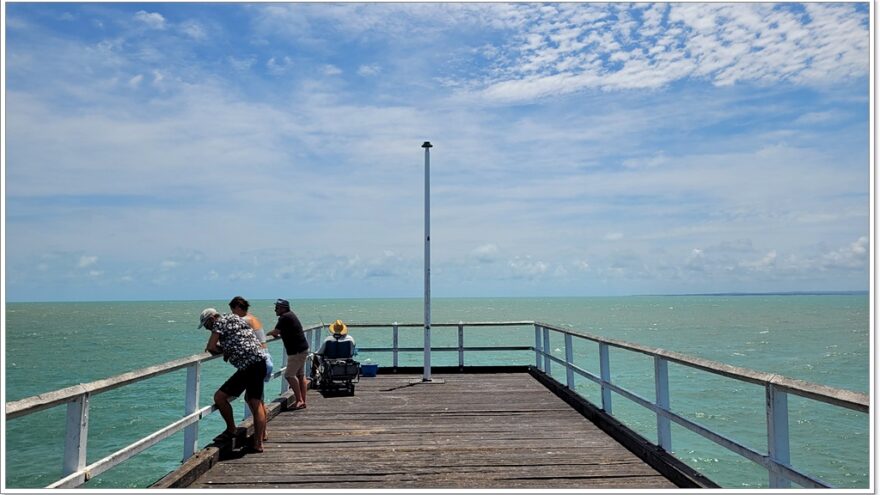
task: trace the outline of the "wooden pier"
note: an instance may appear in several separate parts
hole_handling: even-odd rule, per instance
[[[558,393],[566,394],[523,368],[522,372],[466,374],[435,374],[431,383],[423,383],[417,374],[381,374],[375,378],[362,378],[354,396],[325,396],[311,390],[307,410],[284,410],[283,398],[272,404],[265,452],[257,454],[224,446],[210,446],[153,487],[174,487],[238,489],[310,489],[535,488],[581,489],[597,488],[652,489],[715,485],[667,455],[650,454],[647,463],[599,427],[609,427],[600,419],[596,425]],[[631,437],[635,452],[651,450]]]

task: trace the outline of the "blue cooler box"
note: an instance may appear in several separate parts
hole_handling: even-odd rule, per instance
[[[379,364],[361,364],[361,377],[375,377],[377,374]]]

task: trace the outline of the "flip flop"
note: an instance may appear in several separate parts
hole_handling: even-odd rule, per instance
[[[259,449],[251,445],[247,446],[242,449],[247,453],[263,453],[264,449],[263,448],[259,448]]]

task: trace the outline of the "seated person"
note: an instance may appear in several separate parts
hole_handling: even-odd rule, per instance
[[[312,367],[313,373],[318,369],[320,359],[327,355],[327,347],[329,342],[332,347],[337,342],[351,342],[351,354],[342,356],[336,355],[329,357],[346,359],[357,355],[357,350],[355,340],[348,333],[347,326],[341,320],[337,320],[329,326],[329,331],[331,335],[326,338],[318,350],[313,355]]]

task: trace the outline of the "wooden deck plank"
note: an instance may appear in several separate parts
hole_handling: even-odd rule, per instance
[[[189,487],[194,488],[252,489],[293,488],[355,489],[360,488],[614,488],[637,489],[676,488],[673,484],[614,440],[526,373],[455,375],[432,376],[439,383],[423,384],[413,375],[384,375],[360,380],[354,397],[324,397],[311,390],[308,409],[282,412],[269,423],[269,437],[263,454],[247,454],[219,462]]]

